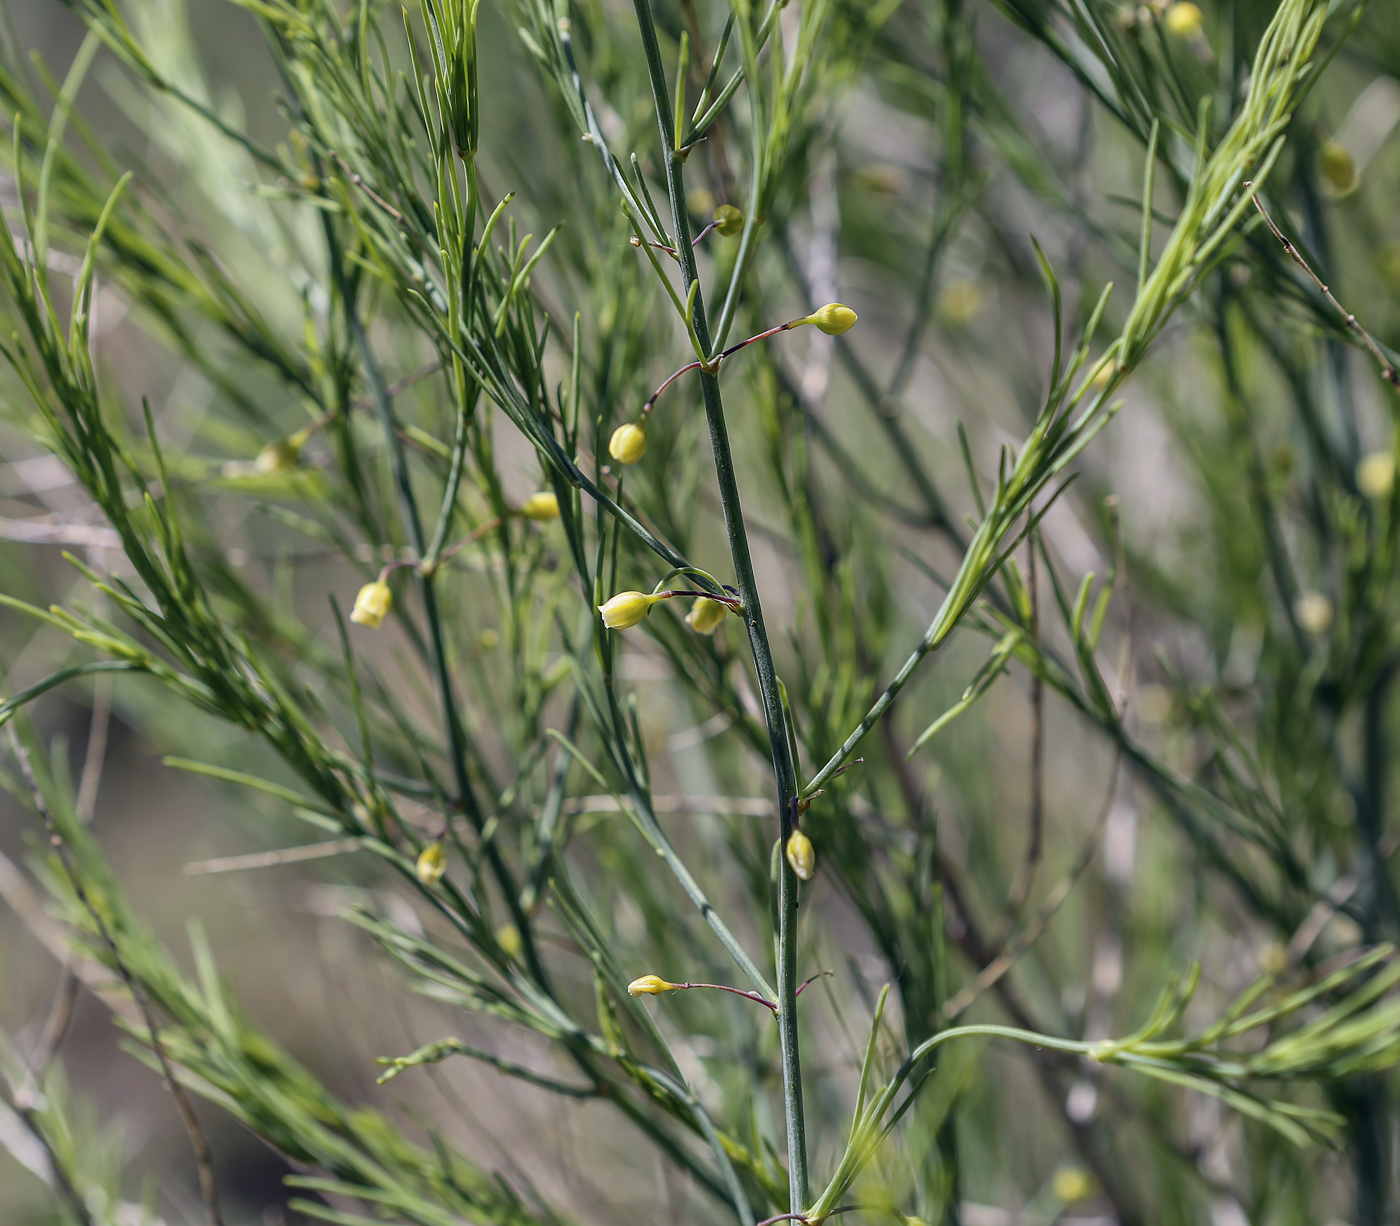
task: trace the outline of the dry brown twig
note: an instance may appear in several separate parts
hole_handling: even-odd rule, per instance
[[[1286,253],[1310,278],[1330,305],[1341,315],[1348,328],[1359,340],[1379,365],[1382,376],[1390,385],[1400,392],[1400,373],[1356,317],[1344,307],[1278,226],[1254,192],[1254,184],[1246,180],[1244,187],[1251,195],[1253,202],[1267,225]]]

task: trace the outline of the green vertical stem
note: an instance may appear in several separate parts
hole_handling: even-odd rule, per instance
[[[328,230],[333,272],[344,307],[351,336],[361,358],[372,401],[384,429],[402,516],[416,559],[423,559],[426,544],[422,522],[412,488],[407,456],[398,429],[388,389],[373,353],[345,278],[339,247]],[[480,835],[486,822],[468,774],[466,737],[456,709],[440,609],[435,590],[435,574],[418,574],[420,595],[429,629],[434,672],[446,726],[457,801]],[[487,842],[483,850],[521,938],[525,962],[537,983],[548,984],[520,901],[518,888],[494,842]]]
[[[785,846],[791,831],[797,784],[775,670],[756,583],[718,381],[714,374],[701,370],[700,378],[718,485],[737,587],[741,598],[768,733],[777,786],[780,846]],[[778,1006],[791,1213],[801,1214],[807,1206],[807,1163],[797,1023],[797,972],[796,917],[798,882],[785,856],[779,856]],[[683,180],[683,160],[672,153],[673,121],[669,94],[649,0],[634,0],[650,77],[666,168],[676,248],[686,294],[698,279]],[[701,290],[695,290],[692,324],[703,351],[710,352],[711,339]]]

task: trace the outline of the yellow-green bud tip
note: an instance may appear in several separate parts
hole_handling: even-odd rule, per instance
[[[1091,1176],[1085,1171],[1076,1167],[1061,1167],[1052,1178],[1051,1190],[1055,1197],[1064,1204],[1071,1204],[1088,1200],[1094,1195],[1094,1185]]]
[[[447,862],[445,851],[440,841],[436,841],[425,846],[418,856],[415,867],[416,876],[425,887],[435,885],[445,873]]]
[[[598,608],[606,628],[614,630],[631,629],[642,621],[653,604],[666,597],[634,591],[626,591],[616,595]]]
[[[1395,462],[1393,454],[1387,451],[1378,451],[1365,456],[1357,466],[1356,475],[1357,486],[1364,495],[1370,498],[1379,500],[1388,498],[1394,485],[1395,473]]]
[[[618,462],[629,466],[637,463],[644,457],[647,447],[647,436],[645,426],[639,422],[628,422],[616,428],[611,437],[608,450],[611,457]]]
[[[1170,36],[1182,38],[1193,36],[1202,28],[1203,16],[1200,8],[1189,0],[1182,0],[1168,8],[1163,18],[1164,29]]]
[[[520,511],[523,516],[536,522],[545,522],[559,518],[560,510],[557,497],[553,492],[541,491],[532,495],[522,504]]]
[[[857,322],[858,316],[851,308],[839,303],[828,303],[799,322],[814,324],[823,332],[829,335],[839,335],[845,333]]]
[[[379,627],[392,607],[392,593],[387,583],[380,579],[376,580],[361,587],[356,597],[350,616],[352,622],[374,629]]]
[[[728,610],[724,603],[705,597],[696,599],[685,619],[686,624],[699,634],[710,635],[723,623]]]
[[[291,439],[283,438],[269,444],[261,450],[254,462],[256,472],[263,475],[274,475],[282,473],[296,466],[300,458],[300,449]]]
[[[745,220],[743,212],[735,206],[726,204],[718,207],[714,210],[713,219],[715,223],[715,228],[721,236],[730,237],[740,234],[744,228]]]
[[[629,983],[627,990],[629,995],[634,997],[642,995],[655,995],[668,991],[677,989],[679,985],[671,983],[654,974],[649,974],[638,978]]]
[[[788,862],[796,876],[803,881],[808,881],[812,878],[815,868],[815,849],[810,839],[801,830],[794,830],[787,841],[786,848],[786,855]]]

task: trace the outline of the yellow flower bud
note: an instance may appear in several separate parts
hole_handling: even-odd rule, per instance
[[[710,635],[723,623],[728,610],[724,603],[705,597],[700,597],[695,601],[685,619],[686,624],[699,634]]]
[[[612,458],[625,465],[633,465],[642,459],[647,450],[647,436],[645,426],[639,422],[628,422],[616,428],[611,437],[609,445],[609,453]]]
[[[520,511],[523,516],[536,522],[546,522],[560,517],[560,510],[557,497],[553,492],[541,491],[532,495],[522,504]]]
[[[1295,616],[1303,630],[1313,637],[1321,637],[1328,629],[1333,621],[1334,611],[1332,602],[1325,594],[1315,591],[1306,591],[1299,596],[1294,607]]]
[[[1056,1172],[1052,1179],[1051,1191],[1060,1202],[1068,1204],[1089,1200],[1094,1194],[1094,1182],[1088,1173],[1078,1167],[1063,1167]]]
[[[858,316],[851,308],[839,303],[828,303],[798,322],[815,324],[821,331],[829,335],[839,335],[845,333],[857,322]]]
[[[653,604],[667,597],[634,591],[628,591],[617,594],[598,609],[607,629],[620,630],[632,628],[642,621]]]
[[[796,876],[803,881],[809,881],[814,874],[815,864],[815,849],[810,839],[801,830],[794,830],[787,841],[786,848],[786,855],[788,862]]]
[[[496,939],[503,952],[513,958],[519,957],[523,949],[523,944],[520,932],[514,924],[505,924],[496,930]]]
[[[1395,475],[1395,462],[1393,453],[1386,451],[1376,451],[1364,457],[1357,467],[1356,478],[1358,487],[1365,496],[1373,499],[1380,500],[1388,498],[1393,488]]]
[[[350,616],[352,622],[374,629],[379,627],[392,607],[392,594],[388,584],[381,579],[376,580],[361,587],[356,597]]]
[[[726,204],[718,207],[714,210],[713,219],[715,223],[715,228],[721,236],[730,237],[740,234],[744,228],[745,220],[743,212],[735,206]]]
[[[1182,38],[1191,37],[1200,31],[1203,21],[1203,16],[1200,8],[1189,0],[1183,0],[1168,7],[1163,19],[1163,25],[1166,33],[1174,37]]]
[[[441,841],[434,841],[423,848],[417,859],[415,871],[420,882],[426,886],[435,885],[444,875],[447,865],[446,855]]]
[[[269,444],[260,451],[254,462],[256,472],[263,475],[275,475],[287,471],[298,464],[300,456],[300,449],[291,439],[283,438]]]
[[[642,995],[655,995],[668,991],[678,989],[680,985],[671,983],[654,974],[647,974],[629,983],[627,990],[629,995],[636,997]]]
[[[1339,196],[1346,195],[1355,189],[1358,183],[1359,177],[1354,157],[1348,149],[1337,141],[1329,139],[1323,143],[1318,155],[1318,168],[1333,193]]]

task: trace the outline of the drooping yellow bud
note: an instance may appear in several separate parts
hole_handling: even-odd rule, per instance
[[[392,607],[392,594],[388,584],[380,578],[362,586],[357,595],[350,616],[352,622],[374,629],[379,627]]]
[[[814,874],[815,864],[815,849],[810,839],[801,830],[794,830],[787,841],[786,848],[786,855],[788,862],[796,876],[803,881],[809,881]]]
[[[629,995],[636,997],[642,995],[656,995],[667,991],[679,989],[680,985],[669,982],[654,974],[647,974],[629,983],[627,990]]]
[[[545,522],[559,518],[560,510],[556,494],[549,491],[541,491],[530,496],[522,505],[520,509],[522,515],[531,520],[538,522]]]
[[[435,885],[444,875],[447,865],[446,855],[441,841],[434,841],[423,848],[416,861],[415,872],[420,882],[426,886]]]
[[[634,465],[644,457],[647,447],[646,427],[641,422],[627,422],[615,429],[609,443],[609,454],[615,460],[625,465]]]
[[[700,597],[695,601],[685,619],[686,624],[699,634],[710,635],[723,623],[728,610],[724,603],[705,597]]]
[[[740,234],[744,228],[745,220],[743,212],[735,206],[726,204],[718,207],[714,210],[713,219],[715,223],[715,228],[721,236],[730,237]]]
[[[1294,610],[1298,623],[1305,632],[1314,637],[1321,637],[1328,629],[1332,623],[1334,614],[1333,604],[1325,594],[1317,591],[1306,591],[1299,596],[1294,606]]]
[[[821,331],[829,335],[840,335],[849,330],[857,321],[858,317],[855,311],[841,303],[828,303],[798,322],[815,324]]]
[[[292,439],[284,438],[267,445],[259,453],[254,462],[254,469],[261,475],[275,475],[289,470],[298,464],[300,456],[300,448]]]
[[[1191,37],[1200,31],[1203,23],[1203,16],[1200,8],[1189,0],[1181,0],[1169,6],[1163,18],[1163,26],[1167,34],[1180,38]]]
[[[1394,485],[1395,473],[1395,462],[1393,453],[1386,451],[1377,451],[1365,456],[1357,466],[1356,479],[1358,487],[1365,496],[1373,499],[1380,500],[1388,498]]]
[[[1346,147],[1335,140],[1328,139],[1321,146],[1318,156],[1318,167],[1332,192],[1339,196],[1347,195],[1357,187],[1359,176],[1354,157]]]
[[[634,591],[628,591],[617,594],[598,609],[606,627],[613,630],[631,629],[642,621],[653,604],[668,597],[661,595],[655,595]]]
[[[1051,1190],[1055,1197],[1064,1204],[1072,1204],[1088,1200],[1094,1195],[1094,1184],[1090,1175],[1079,1167],[1061,1167],[1052,1178]]]

